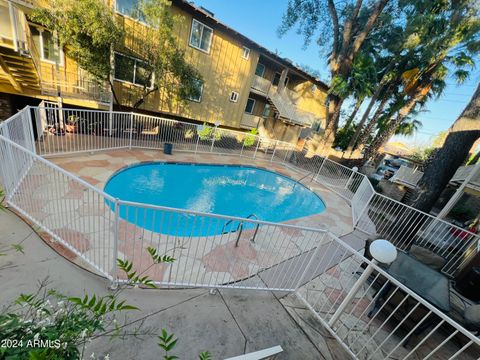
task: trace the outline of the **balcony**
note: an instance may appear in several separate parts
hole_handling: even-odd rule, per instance
[[[272,86],[269,90],[267,98],[272,105],[276,108],[280,118],[289,123],[293,124],[307,127],[311,126],[317,117],[315,114],[306,112],[299,109],[293,101],[289,95],[290,90],[286,89],[278,90],[277,86]]]
[[[269,102],[276,110],[280,119],[286,122],[302,126],[311,126],[315,121],[317,117],[315,114],[306,112],[299,109],[298,108],[293,100],[292,91],[288,89],[284,88],[280,90],[268,80],[255,74],[253,80],[251,87],[252,92],[265,96]]]
[[[248,129],[257,128],[259,123],[260,122],[262,118],[259,116],[254,115],[246,113],[244,113],[242,117],[242,119],[240,125],[241,128]]]
[[[94,101],[102,103],[109,103],[110,99],[110,93],[107,84],[96,81],[91,75],[80,69],[76,72],[60,72],[53,78],[49,80],[43,78],[42,85],[42,95],[55,96],[61,95],[64,98],[71,98]]]
[[[258,92],[262,95],[267,95],[272,84],[269,80],[264,78],[257,75],[254,75],[253,82],[251,86],[251,88],[254,92]]]

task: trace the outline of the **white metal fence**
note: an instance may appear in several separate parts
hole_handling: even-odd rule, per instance
[[[256,135],[219,128],[209,125],[200,125],[146,115],[122,112],[105,112],[94,110],[60,109],[49,107],[35,107],[32,112],[38,139],[36,147],[38,155],[47,156],[112,149],[132,148],[163,149],[166,143],[172,143],[176,151],[185,151],[197,153],[212,153],[264,159],[274,162],[279,162],[300,172],[299,179],[307,181],[314,181],[327,187],[350,203],[355,227],[368,234],[376,234],[390,239],[401,249],[407,249],[414,243],[426,246],[431,250],[448,260],[442,271],[452,277],[477,253],[479,236],[375,192],[366,176],[331,160],[310,153],[304,149],[299,150],[292,144],[260,137]],[[25,111],[12,117],[12,123],[20,118],[27,119],[29,112]],[[19,143],[32,147],[32,143],[26,141],[19,138]],[[29,125],[24,120],[24,126]]]
[[[296,291],[296,295],[355,359],[403,359],[478,359],[480,355],[480,340],[461,325],[395,279],[378,266],[368,261],[359,253],[341,241],[326,242],[321,255],[315,262],[316,267],[309,270],[316,276]],[[375,269],[358,291],[350,293],[354,285],[365,270],[368,263]],[[334,315],[341,306],[347,304],[337,319]],[[344,302],[348,294],[354,294],[352,300]]]
[[[174,143],[177,150],[231,154],[280,162],[299,171],[304,178],[324,185],[351,203],[353,218],[358,229],[368,233],[377,233],[393,241],[399,249],[407,249],[412,242],[427,247],[449,259],[443,271],[453,275],[466,261],[465,256],[479,239],[475,235],[376,193],[365,176],[327,159],[297,150],[289,144],[226,130],[204,127],[141,115],[60,109],[27,108],[0,125],[0,170],[9,205],[38,226],[57,243],[59,250],[81,258],[94,269],[113,281],[123,281],[127,278],[117,270],[116,258],[132,261],[138,273],[147,275],[160,285],[173,286],[230,287],[249,289],[298,291],[299,296],[355,358],[367,359],[397,357],[408,358],[422,350],[421,359],[441,354],[441,358],[468,358],[477,351],[480,344],[477,338],[375,265],[375,275],[335,323],[329,324],[333,314],[368,260],[333,235],[324,230],[195,212],[121,201],[112,197],[36,154],[48,155],[117,148],[141,147],[159,149],[167,142]],[[172,256],[176,260],[171,264],[153,264],[146,250],[150,247],[157,249],[158,253]],[[393,291],[374,313],[368,314],[386,283],[392,284]],[[433,326],[412,344],[411,338],[434,317]],[[426,309],[414,325],[410,324],[419,309]],[[34,148],[32,122],[36,125],[38,141]]]

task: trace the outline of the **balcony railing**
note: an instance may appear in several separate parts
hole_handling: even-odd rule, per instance
[[[272,85],[270,81],[264,78],[257,75],[254,75],[253,82],[251,88],[260,92],[266,95],[268,93],[271,86]]]
[[[252,114],[244,113],[242,117],[242,119],[240,125],[241,128],[249,128],[249,129],[253,128],[257,128],[262,118],[259,116],[254,115]]]
[[[466,179],[471,173],[475,167],[475,165],[470,165],[468,166],[463,166],[459,167],[454,175],[450,181],[450,182],[457,183],[461,183],[465,181]],[[480,173],[477,173],[470,179],[468,184],[466,185],[469,187],[476,188],[480,188]]]
[[[59,71],[58,75],[54,76],[51,80],[43,79],[42,84],[42,94],[53,96],[59,95],[66,98],[74,98],[106,103],[110,102],[110,95],[108,87],[106,83],[102,83],[94,79],[87,73],[80,70],[77,72],[67,72]]]

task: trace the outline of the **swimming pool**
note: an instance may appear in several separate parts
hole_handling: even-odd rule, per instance
[[[128,167],[114,174],[105,185],[105,191],[112,196],[121,200],[168,207],[244,218],[252,214],[261,221],[281,222],[322,212],[325,208],[323,201],[311,190],[287,177],[267,170],[244,166],[154,162],[140,164]],[[235,230],[239,224],[234,222],[221,226],[202,227],[202,218],[169,212],[168,214],[154,214],[154,210],[121,206],[119,212],[121,218],[144,228],[158,233],[183,236],[201,236],[212,235]],[[243,229],[253,227],[253,224],[245,224]]]

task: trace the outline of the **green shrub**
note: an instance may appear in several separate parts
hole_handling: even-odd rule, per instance
[[[256,136],[258,133],[257,129],[251,129],[250,131],[245,137],[243,144],[244,147],[248,147],[252,146],[255,142]]]

